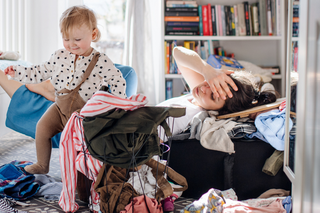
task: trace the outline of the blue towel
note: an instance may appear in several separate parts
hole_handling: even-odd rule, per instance
[[[285,109],[281,111],[277,109],[276,110],[272,110],[261,114],[256,117],[255,121],[255,125],[257,129],[263,136],[269,144],[273,146],[276,150],[282,151],[284,150],[285,132]],[[288,133],[292,128],[293,124],[291,118],[289,121],[289,128]]]

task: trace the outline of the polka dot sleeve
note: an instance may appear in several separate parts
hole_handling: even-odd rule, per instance
[[[101,54],[101,55],[97,64],[98,64],[99,72],[100,77],[103,79],[102,85],[109,86],[111,93],[117,96],[122,98],[126,98],[126,92],[125,94],[126,88],[126,82],[122,75],[121,71],[115,67],[113,62],[104,54]]]
[[[24,83],[39,83],[51,77],[52,71],[54,69],[53,62],[53,54],[49,60],[44,63],[40,65],[35,65],[28,67],[19,66],[14,66],[13,68],[15,72],[15,76],[14,79]]]

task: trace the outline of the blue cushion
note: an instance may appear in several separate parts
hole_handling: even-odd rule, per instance
[[[30,91],[23,85],[14,93],[11,100],[7,111],[6,126],[16,131],[31,137],[35,138],[36,125],[38,121],[53,102],[50,101],[38,94],[34,93]],[[118,64],[114,64],[122,73],[127,85],[126,92],[127,97],[129,97],[137,92],[137,77],[136,73],[132,67]],[[52,138],[52,148],[58,148],[60,139],[60,133]]]
[[[126,90],[126,94],[128,98],[129,97],[137,93],[137,85],[138,81],[137,79],[137,75],[135,71],[132,67],[119,64],[115,64],[115,67],[119,69],[122,73],[122,74],[126,81],[127,86]]]

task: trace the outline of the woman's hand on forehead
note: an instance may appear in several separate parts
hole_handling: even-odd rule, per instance
[[[209,64],[209,68],[205,73],[204,71],[204,76],[216,98],[220,97],[224,100],[226,99],[226,95],[228,95],[228,97],[232,98],[232,93],[229,88],[228,83],[235,91],[239,90],[229,75],[233,73],[233,71],[225,70],[214,69]]]

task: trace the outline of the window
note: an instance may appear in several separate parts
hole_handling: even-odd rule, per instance
[[[115,63],[122,64],[123,53],[124,47],[125,23],[125,14],[126,0],[84,0],[84,5],[90,8],[96,13],[98,21],[98,27],[101,32],[101,39],[97,42],[92,44],[96,49],[102,53],[106,53],[111,60]]]

